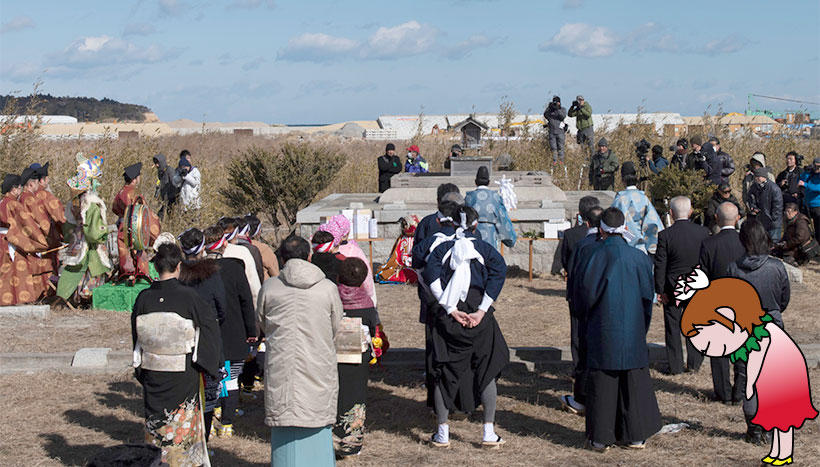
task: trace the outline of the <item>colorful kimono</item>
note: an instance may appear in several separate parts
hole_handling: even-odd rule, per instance
[[[517,236],[514,227],[503,202],[501,195],[485,186],[478,186],[476,190],[467,192],[465,196],[465,205],[471,207],[476,210],[479,216],[479,223],[477,229],[481,234],[481,239],[498,249],[500,248],[499,241],[510,248],[516,244]]]
[[[136,375],[144,390],[144,403],[146,422],[146,443],[162,448],[162,460],[172,466],[210,465],[205,438],[203,411],[203,372],[215,377],[219,375],[219,327],[215,314],[193,289],[182,285],[175,279],[154,282],[140,294],[134,306],[131,322]]]
[[[416,273],[412,268],[412,251],[414,243],[414,236],[418,222],[417,216],[413,215],[406,219],[401,217],[402,233],[396,241],[392,249],[392,253],[388,260],[380,269],[377,273],[380,282],[385,283],[416,283],[418,279]]]
[[[648,197],[634,186],[631,186],[617,193],[612,205],[623,212],[626,220],[625,225],[634,238],[628,244],[646,253],[654,254],[657,247],[658,234],[664,227],[660,217]]]
[[[47,279],[53,276],[58,276],[60,263],[59,258],[59,252],[55,249],[62,245],[63,236],[62,233],[62,226],[66,221],[64,205],[52,192],[46,189],[42,189],[33,194],[38,203],[39,215],[46,215],[49,219],[49,227],[47,233],[47,239],[49,250],[56,250],[42,256],[49,261],[48,268]]]
[[[104,283],[106,275],[110,272],[112,266],[106,242],[108,234],[108,228],[106,220],[106,206],[104,202],[96,193],[89,191],[79,195],[79,206],[71,206],[78,211],[72,214],[69,230],[72,234],[69,245],[61,256],[61,260],[65,267],[60,276],[57,288],[57,295],[66,300],[70,299],[76,291],[78,298],[90,299],[94,288]]]
[[[132,249],[128,243],[127,223],[124,217],[128,208],[136,203],[141,197],[133,185],[125,185],[116,196],[112,205],[112,212],[118,216],[118,231],[117,240],[119,264],[119,270],[118,275],[120,279],[139,278],[150,280],[148,258],[146,252]],[[150,233],[151,238],[148,242],[152,243],[160,235],[160,226],[159,221],[153,213],[149,211]]]
[[[35,251],[38,240],[40,248],[45,246],[45,238],[34,224],[26,226],[20,215],[26,211],[23,207],[11,193],[7,193],[0,201],[0,306],[6,306],[32,302],[38,298],[42,291],[39,283],[35,286],[34,279],[30,269],[28,256],[24,251]]]

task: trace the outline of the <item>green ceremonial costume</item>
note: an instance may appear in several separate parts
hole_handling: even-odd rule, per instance
[[[108,233],[108,227],[106,221],[106,207],[104,201],[97,196],[92,190],[80,194],[80,209],[79,216],[72,215],[69,220],[75,220],[67,228],[73,236],[61,259],[65,267],[60,275],[56,294],[67,301],[76,293],[81,298],[89,298],[93,289],[97,286],[102,284],[111,269],[111,262],[106,244]]]

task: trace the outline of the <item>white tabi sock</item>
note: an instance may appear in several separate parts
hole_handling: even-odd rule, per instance
[[[497,436],[494,430],[494,423],[485,423],[483,426],[483,441],[493,442],[497,441]]]
[[[441,443],[445,443],[449,442],[449,424],[439,424],[438,427],[437,432],[435,436],[435,441]]]

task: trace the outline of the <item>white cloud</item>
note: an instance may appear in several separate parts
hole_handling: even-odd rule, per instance
[[[228,8],[250,9],[254,9],[264,5],[266,8],[271,9],[275,8],[275,2],[272,0],[234,0],[229,4]]]
[[[182,52],[178,49],[166,49],[157,45],[140,46],[122,39],[105,35],[101,36],[89,36],[78,39],[60,52],[51,54],[47,58],[50,69],[72,69],[83,70],[114,65],[147,64],[161,62],[177,56]]]
[[[539,47],[540,51],[555,52],[580,57],[602,57],[612,55],[617,48],[619,42],[616,34],[608,28],[581,23],[569,23],[562,26],[558,32],[547,42],[542,43]]]
[[[178,16],[188,9],[188,5],[183,2],[179,0],[158,0],[158,5],[159,11],[161,16]]]
[[[3,78],[14,82],[18,82],[33,79],[37,74],[43,72],[42,68],[35,64],[30,62],[20,62],[18,63],[8,64],[2,67],[1,72]]]
[[[301,61],[324,62],[350,55],[361,45],[357,41],[342,37],[336,37],[321,33],[306,33],[289,40],[287,45],[279,51],[277,56],[279,59],[293,61]]]
[[[748,39],[733,34],[724,38],[710,41],[695,50],[696,52],[708,55],[717,55],[730,54],[739,51],[751,43]]]
[[[444,52],[445,57],[453,59],[460,59],[469,56],[473,50],[493,45],[500,40],[498,39],[481,34],[471,36],[467,39],[447,48]]]
[[[134,36],[145,36],[150,35],[156,32],[156,28],[152,24],[144,23],[130,23],[125,26],[123,33],[123,37]]]
[[[625,36],[622,41],[622,46],[623,50],[638,54],[648,52],[677,52],[681,47],[671,33],[667,33],[665,28],[658,24],[653,22],[649,22],[637,27]]]
[[[434,50],[438,34],[438,30],[428,25],[421,24],[416,21],[411,21],[392,27],[380,27],[363,42],[351,38],[334,36],[322,33],[306,33],[295,37],[289,40],[286,46],[279,51],[277,57],[282,60],[297,61],[328,62],[345,58],[354,58],[378,60],[390,60],[417,55]]]
[[[262,65],[268,61],[263,57],[258,57],[248,61],[244,63],[241,67],[243,71],[250,71],[258,69]]]
[[[435,28],[421,24],[414,20],[390,28],[380,27],[368,40],[368,48],[366,52],[367,58],[386,59],[392,59],[416,55],[426,52],[433,48],[438,32]]]
[[[620,51],[634,54],[655,53],[676,53],[702,55],[717,55],[735,53],[750,44],[749,40],[736,35],[731,35],[721,39],[713,40],[702,45],[692,45],[678,39],[663,26],[654,22],[647,22],[624,34],[619,34],[607,27],[590,25],[585,23],[565,23],[550,40],[541,44],[538,49],[545,52],[554,52],[572,56],[589,58],[610,56]]]
[[[35,24],[31,17],[25,16],[19,16],[5,22],[0,25],[0,34],[3,34],[11,32],[15,32],[29,28],[33,28]]]

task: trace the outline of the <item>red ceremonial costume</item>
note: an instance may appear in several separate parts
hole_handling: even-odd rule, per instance
[[[34,280],[29,263],[30,258],[39,259],[35,256],[30,256],[25,252],[45,248],[45,239],[31,217],[20,203],[11,193],[7,193],[0,201],[0,305],[5,306],[34,302],[42,293],[42,282]]]
[[[48,271],[46,278],[59,275],[59,254],[57,250],[62,244],[62,226],[66,223],[65,212],[65,207],[61,201],[52,193],[45,189],[41,189],[34,194],[35,198],[38,202],[38,215],[45,215],[49,220],[49,229],[46,236],[48,244],[49,250],[55,250],[43,255],[43,259],[48,261]]]
[[[417,216],[413,215],[406,218],[401,218],[400,222],[402,230],[401,234],[394,244],[391,254],[388,260],[377,273],[380,282],[409,283],[416,283],[418,279],[416,272],[411,268],[412,260],[412,250],[414,242],[414,235],[418,224],[418,220]]]
[[[131,207],[139,203],[143,203],[142,197],[137,192],[135,186],[128,184],[121,189],[113,201],[111,210],[119,218],[117,222],[118,228],[117,242],[119,257],[119,270],[118,275],[119,279],[142,278],[150,281],[148,258],[146,252],[141,249],[136,249],[133,240],[134,232],[129,232],[129,220],[125,218]],[[148,222],[148,230],[150,234],[149,242],[152,243],[159,236],[160,230],[159,220],[150,210],[146,210],[147,218],[143,220]]]
[[[41,242],[35,241],[33,250],[27,250],[29,267],[30,272],[34,277],[35,292],[43,293],[47,292],[50,277],[53,270],[50,259],[43,257],[37,255],[49,250],[51,247],[48,242],[48,236],[51,229],[51,220],[38,200],[35,193],[24,190],[20,196],[19,201],[31,219],[31,223],[26,223],[31,226],[32,230],[36,229],[44,240],[45,244],[38,244]]]
[[[774,428],[784,432],[791,428],[800,429],[805,421],[817,418],[818,412],[812,404],[806,362],[801,351],[788,335],[774,323],[770,322],[765,327],[770,334],[770,342],[763,361],[759,376],[754,385],[758,400],[758,409],[751,422],[768,431]]]

